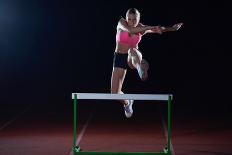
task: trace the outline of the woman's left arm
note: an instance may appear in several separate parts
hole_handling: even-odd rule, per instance
[[[178,23],[176,24],[171,27],[167,27],[161,26],[160,29],[161,27],[161,32],[167,32],[176,31],[180,29],[183,24],[184,23]]]
[[[155,33],[162,34],[163,32],[167,32],[176,31],[180,29],[183,24],[184,23],[178,23],[172,26],[173,27],[158,26],[154,26],[154,28],[150,30],[143,31],[141,34],[143,35],[147,33]],[[140,23],[139,23],[138,27],[141,27],[146,26],[144,25]]]
[[[155,33],[162,34],[162,30],[160,26],[154,26],[154,28],[150,30],[146,30],[140,33],[143,35],[147,33]],[[139,22],[138,27],[144,27],[145,25],[144,26],[141,22],[140,24]]]

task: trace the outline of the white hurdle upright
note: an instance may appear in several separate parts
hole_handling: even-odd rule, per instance
[[[73,135],[74,133],[73,140],[73,152],[74,154],[87,155],[113,155],[136,155],[147,155],[145,154],[154,155],[170,155],[171,153],[170,147],[171,145],[171,134],[170,136],[171,128],[170,130],[171,122],[171,101],[174,95],[170,94],[119,94],[99,93],[72,93],[72,98],[74,101],[74,128]],[[76,146],[76,140],[77,120],[77,110],[76,112],[77,106],[77,100],[81,100],[79,99],[98,100],[129,100],[127,99],[136,100],[149,100],[164,101],[168,101],[168,113],[167,130],[168,136],[167,145],[162,152],[85,152],[81,151],[80,146]]]

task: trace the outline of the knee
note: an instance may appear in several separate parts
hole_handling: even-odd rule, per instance
[[[131,48],[128,50],[128,54],[133,57],[137,55],[137,49],[133,48]]]
[[[142,55],[140,51],[135,48],[130,48],[128,51],[128,55],[134,59],[140,61],[142,60]]]

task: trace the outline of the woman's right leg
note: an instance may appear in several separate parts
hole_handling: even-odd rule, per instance
[[[121,91],[123,83],[125,78],[126,72],[127,70],[126,69],[114,67],[112,72],[111,83],[111,93],[123,94],[123,92]],[[124,107],[124,111],[127,118],[130,118],[132,116],[133,112],[132,106],[133,104],[133,100],[119,100],[123,103]]]
[[[127,70],[122,68],[114,67],[112,72],[111,81],[111,93],[116,93],[121,94],[122,92],[122,87],[126,74]],[[125,100],[121,100],[121,101],[125,106],[127,103],[127,101]]]

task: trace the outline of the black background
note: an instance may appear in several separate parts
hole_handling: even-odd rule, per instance
[[[160,34],[148,34],[144,36],[139,46],[144,58],[150,62],[149,81],[141,82],[135,70],[128,70],[123,89],[124,93],[143,93],[147,94],[158,93],[172,93],[174,97],[174,107],[177,112],[197,114],[201,113],[208,116],[225,117],[230,116],[230,81],[229,74],[231,70],[229,63],[230,59],[228,55],[229,33],[229,5],[222,1],[215,2],[209,1],[143,1],[139,0],[117,1],[75,1],[68,0],[26,1],[0,0],[0,99],[1,109],[8,106],[31,104],[48,106],[52,104],[71,105],[71,92],[78,92],[109,93],[113,54],[115,46],[116,25],[121,16],[125,17],[127,9],[133,7],[137,8],[141,13],[141,23],[148,25],[154,25],[171,26],[176,23],[183,22],[183,26],[179,31]]]

